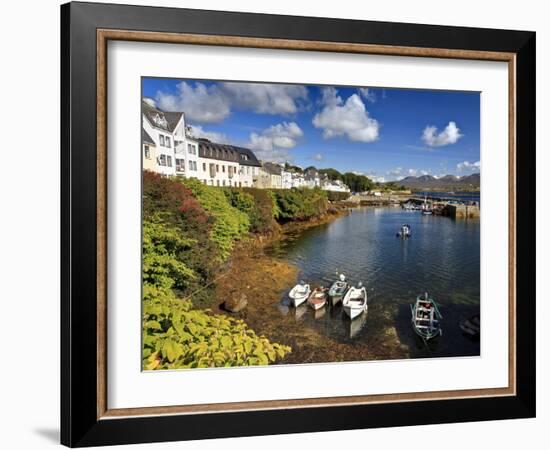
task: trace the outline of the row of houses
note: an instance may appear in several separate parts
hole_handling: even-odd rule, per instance
[[[142,102],[142,145],[143,169],[159,173],[166,176],[179,176],[198,179],[206,185],[217,186],[250,187],[276,189],[285,189],[306,187],[311,188],[319,187],[327,190],[349,192],[349,188],[339,181],[331,181],[312,169],[304,173],[293,170],[286,170],[283,165],[267,162],[262,164],[250,149],[224,144],[214,143],[207,139],[195,137],[190,127],[186,125],[184,112],[164,112],[155,107],[153,103],[144,98]]]

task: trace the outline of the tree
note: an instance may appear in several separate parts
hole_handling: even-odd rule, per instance
[[[335,169],[331,168],[327,168],[329,169],[320,169],[319,172],[320,174],[324,174],[332,181],[339,180],[343,180],[343,176],[340,172]]]

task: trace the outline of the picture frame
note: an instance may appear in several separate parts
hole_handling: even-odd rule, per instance
[[[531,32],[380,22],[72,2],[61,6],[61,390],[61,443],[72,447],[323,431],[535,417],[535,220],[535,33]],[[182,405],[114,410],[107,405],[107,219],[107,72],[107,44],[111,41],[124,41],[284,50],[452,59],[502,61],[509,65],[509,147],[507,152],[509,176],[508,206],[509,296],[509,383],[507,388],[361,396],[195,405]]]

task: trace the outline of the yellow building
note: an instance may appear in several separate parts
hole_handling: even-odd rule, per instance
[[[154,141],[142,127],[142,150],[143,166],[143,170],[156,171],[157,165],[156,145],[155,145]]]

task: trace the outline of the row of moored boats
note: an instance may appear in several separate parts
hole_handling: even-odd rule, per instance
[[[298,284],[290,291],[289,296],[293,306],[297,307],[305,302],[315,310],[319,310],[329,304],[335,306],[341,302],[345,312],[352,320],[367,310],[367,291],[360,281],[356,286],[349,285],[344,275],[340,274],[339,279],[332,284],[330,288],[320,286],[312,290],[309,284],[302,282]]]
[[[348,284],[344,275],[340,274],[338,279],[328,288],[322,286],[311,289],[310,285],[304,282],[298,284],[288,293],[293,306],[297,307],[307,302],[310,307],[317,311],[328,305],[335,306],[341,302],[344,311],[352,320],[368,310],[366,288],[360,283],[355,286]],[[411,307],[411,322],[414,330],[425,342],[442,334],[441,322],[442,316],[435,300],[426,292],[416,298],[415,302]]]

